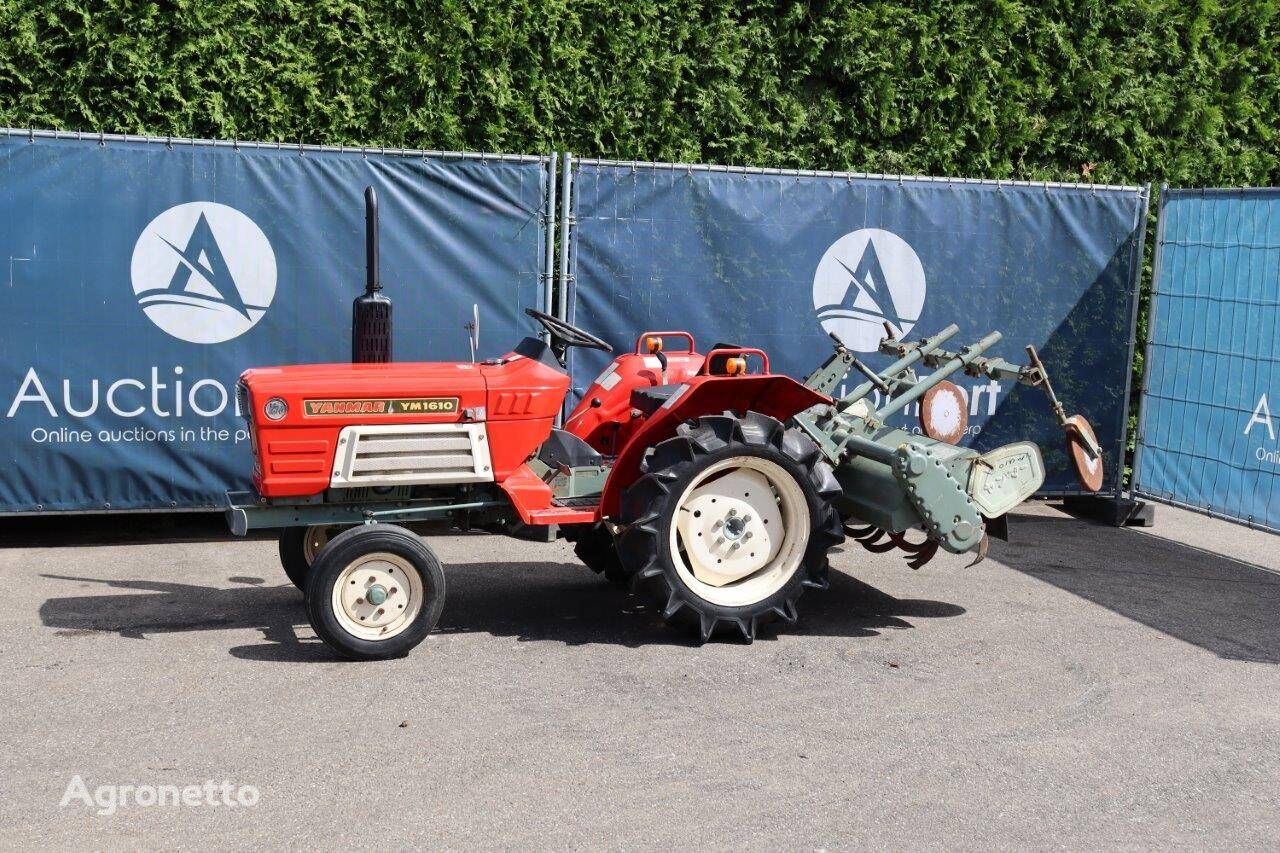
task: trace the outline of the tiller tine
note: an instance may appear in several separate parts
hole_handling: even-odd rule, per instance
[[[865,549],[873,553],[885,553],[897,547],[896,543],[891,539],[884,541],[880,541],[886,532],[878,529],[875,535],[866,539],[858,540]]]
[[[883,553],[895,547],[893,541],[885,542],[880,541],[885,535],[885,531],[877,527],[871,526],[856,528],[845,526],[846,533],[871,553]]]
[[[975,566],[986,558],[989,546],[989,537],[985,532],[975,551],[975,557],[973,561],[966,566],[966,568]]]
[[[933,559],[939,548],[939,543],[931,539],[926,539],[919,543],[912,543],[906,539],[905,534],[899,533],[889,533],[890,538],[896,546],[908,554],[907,565],[915,571]]]

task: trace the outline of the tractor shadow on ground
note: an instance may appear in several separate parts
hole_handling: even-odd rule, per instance
[[[1280,664],[1280,571],[1153,535],[1064,515],[1018,514],[1011,522],[1012,541],[993,543],[991,557],[1003,565],[1043,581],[1167,635],[1231,660]]]
[[[0,518],[0,548],[77,547],[110,546],[135,543],[188,542],[216,542],[234,539],[221,512],[196,512],[103,514],[70,516],[33,516]],[[275,531],[253,531],[248,539],[275,539]]]
[[[647,598],[613,586],[576,564],[546,563],[517,567],[510,564],[470,564],[451,567],[449,599],[438,630],[442,633],[482,632],[529,642],[551,640],[573,645],[608,643],[634,647],[649,645],[695,645],[692,629],[667,626],[659,615],[660,608]],[[907,619],[955,616],[966,612],[957,605],[929,600],[899,599],[833,569],[828,591],[807,593],[799,599],[800,621],[794,628],[772,624],[760,627],[756,642],[775,640],[779,631],[820,636],[875,637],[881,630],[914,627]],[[717,635],[717,641],[742,642],[736,628]]]
[[[230,648],[228,653],[240,659],[287,662],[325,662],[338,660],[313,634],[307,622],[301,594],[290,585],[273,585],[260,577],[228,577],[229,586],[209,586],[148,580],[117,580],[46,573],[44,580],[77,584],[85,594],[47,598],[38,611],[42,623],[64,638],[83,638],[106,633],[141,640],[176,632],[246,629],[260,632],[264,642]],[[654,604],[613,586],[574,563],[475,563],[452,565],[447,570],[447,600],[436,634],[484,633],[525,642],[556,642],[568,645],[611,644],[634,648],[657,645],[694,646],[692,633],[663,625]],[[829,591],[802,596],[800,624],[782,631],[821,636],[872,637],[887,629],[911,629],[914,619],[956,616],[966,612],[958,605],[927,600],[899,599],[834,570]],[[777,637],[775,626],[762,627],[757,643]],[[101,595],[103,589],[120,591]]]

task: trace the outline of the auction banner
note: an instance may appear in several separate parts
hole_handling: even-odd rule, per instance
[[[365,285],[363,188],[375,186],[381,205],[381,278],[394,306],[396,360],[466,360],[472,305],[478,303],[485,351],[498,354],[535,329],[522,308],[542,306],[540,270],[547,185],[545,157],[489,156],[56,134],[9,130],[0,133],[0,238],[3,284],[0,288],[0,456],[6,463],[0,482],[0,513],[221,507],[225,490],[247,487],[252,461],[243,413],[238,412],[234,383],[248,366],[349,361],[351,304]]]
[[[1162,190],[1144,383],[1135,462],[1135,491],[1147,497],[1280,533],[1280,190],[1271,189]]]
[[[576,324],[630,349],[639,330],[684,329],[693,332],[703,353],[717,342],[764,348],[775,371],[803,378],[832,352],[829,331],[878,368],[891,359],[876,354],[886,323],[902,338],[920,338],[956,322],[962,331],[947,345],[951,350],[998,329],[1005,338],[988,353],[1025,364],[1025,345],[1036,345],[1068,410],[1083,413],[1093,424],[1104,451],[1106,493],[1118,490],[1124,455],[1132,340],[1147,195],[1145,188],[911,178],[580,160],[574,173],[573,314]],[[1078,492],[1060,431],[1041,390],[956,374],[970,411],[965,442],[983,450],[1017,440],[1034,440],[1046,454],[1046,494]],[[583,389],[602,365],[599,355],[574,352],[575,388]],[[893,422],[919,432],[918,405]]]

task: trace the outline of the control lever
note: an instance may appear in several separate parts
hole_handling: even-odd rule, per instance
[[[649,353],[658,359],[660,366],[660,374],[661,384],[665,385],[667,383],[666,376],[668,365],[668,360],[662,350],[662,341],[661,337],[653,336],[648,338],[647,343]]]
[[[1050,382],[1048,374],[1034,346],[1028,344],[1026,351],[1031,364],[1038,374],[1036,384],[1044,390],[1049,400],[1051,407],[1060,426],[1069,436],[1074,436],[1089,458],[1095,460],[1101,458],[1101,452],[1093,436],[1080,429],[1074,420],[1068,417]]]
[[[852,366],[865,376],[869,382],[883,393],[888,395],[889,389],[889,385],[880,375],[855,356],[851,361]]]

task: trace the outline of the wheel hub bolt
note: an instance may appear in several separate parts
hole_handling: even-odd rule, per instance
[[[730,516],[725,519],[724,526],[724,534],[726,538],[733,540],[740,538],[744,533],[746,526],[745,520],[735,516]]]

